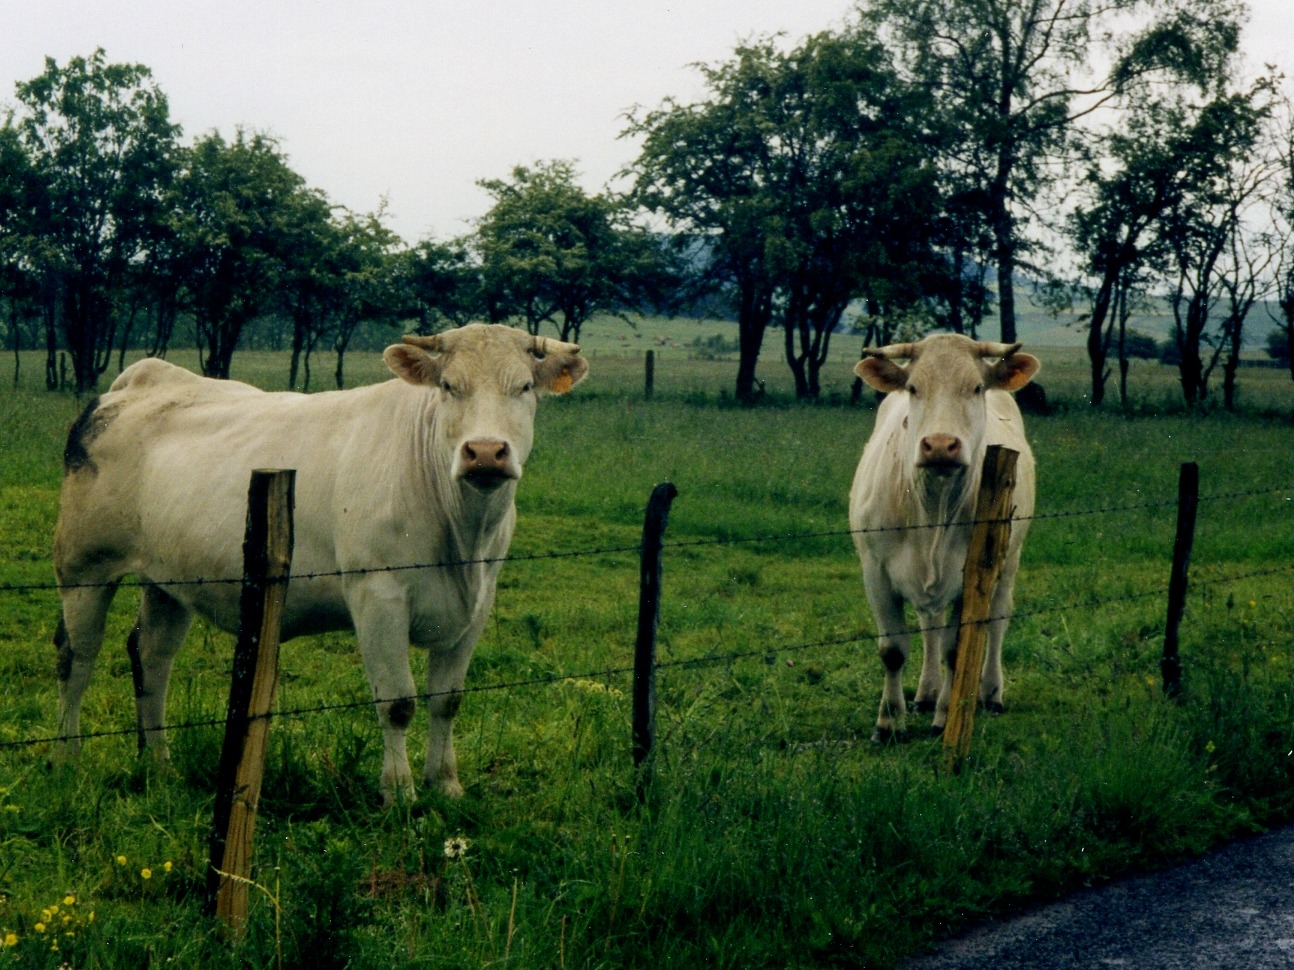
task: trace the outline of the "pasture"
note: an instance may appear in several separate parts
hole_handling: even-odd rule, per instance
[[[591,377],[569,397],[541,403],[534,451],[518,491],[519,527],[493,616],[476,652],[455,734],[466,797],[453,803],[430,794],[382,813],[375,781],[382,744],[350,635],[303,638],[284,645],[278,706],[297,713],[274,720],[257,840],[257,887],[246,941],[231,946],[202,914],[201,894],[232,642],[198,622],[177,662],[169,711],[173,767],[158,772],[135,758],[131,677],[124,647],[136,596],[122,589],[82,716],[85,731],[126,732],[85,741],[80,769],[49,768],[45,738],[55,730],[54,591],[0,589],[0,967],[469,967],[888,967],[960,925],[1129,871],[1168,863],[1294,815],[1294,499],[1288,461],[1294,386],[1282,371],[1245,371],[1241,415],[1160,413],[1173,398],[1172,371],[1134,363],[1135,416],[1085,412],[1082,353],[1034,346],[1055,414],[1025,418],[1038,462],[1039,504],[1016,587],[1017,617],[1005,640],[1006,715],[978,718],[971,760],[959,776],[942,772],[942,745],[924,737],[893,747],[869,744],[882,676],[846,519],[846,493],[875,409],[844,404],[857,341],[838,341],[819,406],[793,405],[775,337],[764,346],[769,404],[749,411],[727,403],[734,363],[694,358],[688,343],[723,327],[678,320],[638,335],[601,321],[585,335]],[[40,360],[23,360],[24,387],[0,390],[0,584],[47,584],[64,435],[78,408],[70,396],[35,389]],[[638,806],[630,757],[629,676],[637,604],[638,544],[644,504],[653,484],[668,478],[679,488],[666,537],[660,641],[657,776],[646,807]],[[1183,638],[1184,703],[1162,700],[1159,665],[1179,462],[1200,463],[1202,501]],[[234,377],[277,388],[287,372],[283,355],[239,354]],[[657,349],[656,397],[642,398],[642,349]],[[380,379],[378,355],[349,357],[352,381]],[[415,759],[426,736],[422,715],[410,734]]]

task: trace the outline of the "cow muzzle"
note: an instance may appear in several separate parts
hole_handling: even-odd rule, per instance
[[[459,459],[460,477],[469,484],[480,490],[493,490],[508,481],[520,478],[520,471],[514,459],[512,450],[506,441],[494,439],[474,439],[462,443]]]
[[[920,438],[917,467],[938,475],[951,475],[964,469],[966,465],[962,443],[957,436],[946,434],[932,434]]]

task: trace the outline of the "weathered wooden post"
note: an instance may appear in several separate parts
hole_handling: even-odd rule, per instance
[[[277,682],[281,616],[291,568],[293,541],[294,470],[256,470],[251,475],[244,546],[244,574],[240,606],[240,627],[235,656],[210,843],[210,866],[207,879],[208,907],[238,936],[246,927],[254,831],[273,701]]]
[[[1181,663],[1179,653],[1179,627],[1184,612],[1190,560],[1197,514],[1199,487],[1199,468],[1195,462],[1181,464],[1179,475],[1178,506],[1175,540],[1174,544],[1161,671],[1164,694],[1172,698],[1179,698],[1181,690]]]
[[[677,489],[672,483],[664,482],[654,488],[646,508],[640,557],[640,596],[634,668],[632,741],[634,766],[638,773],[638,799],[644,802],[651,775],[651,762],[655,733],[655,652],[659,613],[662,568],[661,557],[664,534],[672,501],[677,497]]]
[[[943,737],[948,766],[955,768],[969,752],[994,594],[1010,540],[1017,451],[994,445],[987,448],[975,507],[974,521],[964,569],[962,606],[957,641],[955,666],[949,711]]]
[[[655,357],[654,350],[648,349],[645,355],[645,399],[650,400],[652,399],[654,392]]]

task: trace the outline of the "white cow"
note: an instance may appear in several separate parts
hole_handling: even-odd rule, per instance
[[[430,337],[407,336],[383,357],[398,379],[364,388],[310,395],[264,392],[243,383],[206,379],[155,358],[133,364],[80,417],[69,434],[54,553],[64,613],[58,636],[59,726],[64,756],[75,757],[82,699],[103,639],[104,621],[118,579],[133,573],[145,582],[132,651],[141,739],[165,759],[164,712],[172,661],[196,611],[230,632],[239,624],[239,583],[185,584],[195,580],[241,576],[246,497],[251,469],[296,468],[294,574],[343,573],[290,582],[283,620],[283,638],[353,626],[385,739],[381,787],[386,800],[415,791],[405,746],[416,693],[408,655],[410,643],[429,649],[430,733],[423,778],[449,796],[462,794],[450,733],[469,661],[493,602],[497,576],[514,531],[516,485],[532,446],[536,402],[541,393],[564,393],[587,375],[587,364],[577,345],[536,337],[502,326],[473,325]],[[456,565],[388,571],[373,568],[444,562]]]
[[[915,699],[919,710],[934,711],[934,730],[941,731],[947,720],[965,561],[984,454],[991,443],[1019,451],[1014,496],[1016,520],[994,600],[979,697],[990,710],[1002,710],[1001,646],[1011,610],[1014,579],[1034,502],[1034,464],[1018,406],[1010,393],[1027,384],[1040,367],[1036,357],[1019,352],[1021,344],[982,343],[956,334],[940,334],[923,340],[880,348],[856,365],[855,373],[874,388],[887,393],[857,469],[850,496],[850,521],[862,566],[867,596],[877,623],[879,653],[887,673],[873,740],[882,741],[904,735],[906,707],[900,675],[911,643],[903,603],[911,603],[919,616],[924,642],[923,664]],[[907,368],[893,361],[907,358]],[[941,661],[948,666],[941,678]]]

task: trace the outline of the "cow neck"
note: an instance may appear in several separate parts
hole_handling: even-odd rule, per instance
[[[978,489],[982,456],[975,456],[967,469],[959,475],[943,477],[924,473],[909,465],[905,465],[906,492],[912,498],[906,524],[928,529],[935,545],[941,543],[951,527],[968,522],[973,511],[973,499]]]
[[[448,441],[437,415],[436,398],[434,393],[422,410],[419,433],[413,436],[419,447],[413,466],[418,479],[416,489],[418,494],[430,494],[429,512],[445,541],[442,558],[448,561],[470,562],[504,555],[510,540],[516,484],[509,482],[490,492],[481,492],[464,483],[456,481],[452,477],[453,443]]]

